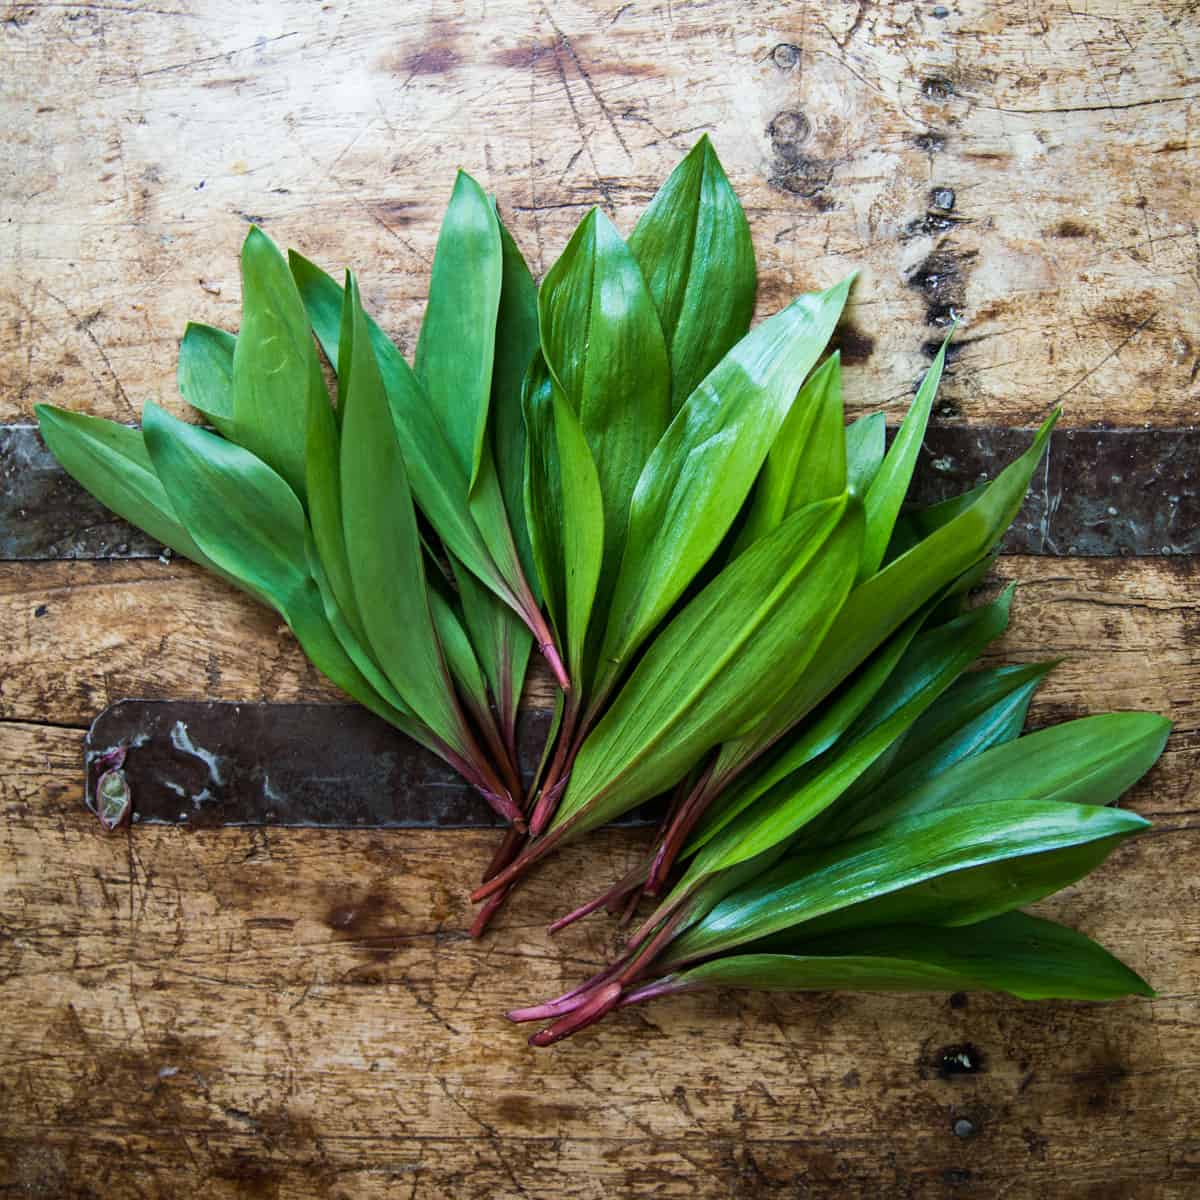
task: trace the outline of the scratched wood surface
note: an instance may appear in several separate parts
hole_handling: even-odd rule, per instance
[[[996,576],[1022,582],[1004,658],[1069,655],[1037,701],[1035,723],[1115,707],[1157,708],[1177,722],[1166,757],[1128,802],[1157,826],[1087,882],[1042,907],[1108,943],[1161,989],[1153,1003],[1035,1005],[989,997],[690,997],[623,1014],[577,1042],[535,1055],[498,1013],[571,984],[605,956],[611,931],[602,919],[550,941],[544,922],[632,859],[637,835],[605,832],[539,874],[481,944],[468,941],[465,892],[494,834],[146,829],[106,840],[79,806],[81,732],[103,705],[125,696],[338,701],[273,618],[181,562],[0,563],[0,1192],[31,1196],[526,1197],[831,1195],[1192,1196],[1200,1185],[1200,928],[1197,885],[1200,644],[1195,557],[1124,561],[1005,557]],[[1068,425],[1193,425],[1200,393],[1200,267],[1195,208],[1198,17],[1188,3],[660,3],[161,3],[12,4],[1,8],[0,422],[24,422],[39,399],[131,421],[149,397],[183,413],[173,387],[176,341],[188,317],[237,327],[236,249],[251,219],[328,266],[356,265],[370,306],[411,348],[440,212],[454,167],[466,166],[494,191],[536,271],[545,270],[586,206],[601,202],[626,230],[658,181],[702,129],[710,131],[747,206],[761,259],[761,311],[860,266],[860,287],[841,336],[851,407],[899,412],[949,319],[963,319],[939,420],[1028,426],[1061,397]]]

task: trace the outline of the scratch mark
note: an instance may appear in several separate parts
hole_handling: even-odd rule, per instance
[[[1077,380],[1055,398],[1054,403],[1061,401],[1094,374],[1111,359],[1118,355],[1123,348],[1145,328],[1149,325],[1158,313],[1152,312],[1141,322],[1114,348],[1099,361],[1090,368]]]

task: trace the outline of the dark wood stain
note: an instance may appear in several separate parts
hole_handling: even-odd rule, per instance
[[[1094,237],[1095,231],[1082,223],[1069,219],[1064,219],[1048,231],[1049,236],[1062,239],[1074,239]]]

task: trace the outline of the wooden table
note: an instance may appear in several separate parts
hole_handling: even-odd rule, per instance
[[[131,558],[0,562],[0,1031],[0,1194],[25,1196],[496,1197],[911,1195],[1158,1197],[1200,1195],[1200,921],[1197,906],[1200,637],[1195,556],[1096,558],[1057,553],[1005,556],[997,576],[1021,581],[1005,659],[1068,655],[1036,703],[1034,722],[1123,706],[1159,709],[1177,722],[1164,760],[1127,801],[1156,825],[1092,878],[1042,907],[1109,944],[1161,989],[1155,1002],[1033,1005],[1000,998],[715,995],[630,1011],[557,1050],[533,1053],[499,1013],[572,983],[605,955],[614,933],[602,918],[548,940],[545,920],[633,859],[637,834],[604,832],[545,869],[480,944],[468,941],[466,892],[495,836],[487,833],[145,828],[105,838],[80,804],[82,731],[104,705],[123,696],[337,701],[272,617],[184,563]],[[544,271],[587,206],[601,203],[623,229],[700,131],[709,130],[747,207],[761,262],[760,311],[860,266],[857,296],[842,334],[850,408],[899,414],[948,318],[963,317],[938,421],[971,426],[1029,426],[1061,399],[1067,426],[1181,427],[1195,421],[1200,390],[1200,246],[1196,225],[1200,51],[1195,5],[1175,0],[1041,3],[689,2],[232,3],[15,3],[3,10],[0,422],[25,423],[40,399],[132,421],[147,398],[184,412],[173,383],[176,344],[186,318],[237,326],[236,250],[250,220],[329,267],[356,265],[367,303],[411,350],[441,207],[458,164],[491,187],[537,271]]]

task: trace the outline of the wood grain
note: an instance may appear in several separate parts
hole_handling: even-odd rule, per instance
[[[1200,393],[1196,195],[1197,35],[1194,8],[1183,0],[998,6],[974,0],[950,6],[862,1],[633,3],[562,0],[551,6],[464,0],[396,13],[382,2],[346,6],[209,0],[161,5],[10,3],[0,28],[6,62],[0,93],[9,131],[0,194],[8,220],[0,225],[0,421],[25,418],[40,399],[131,421],[147,398],[181,411],[173,380],[176,343],[188,318],[238,325],[237,249],[250,221],[329,267],[356,266],[368,306],[412,349],[440,214],[456,167],[470,168],[494,192],[537,273],[546,271],[586,207],[600,203],[626,231],[660,181],[701,131],[710,131],[748,210],[761,263],[760,313],[858,266],[863,271],[843,336],[850,406],[900,409],[954,314],[964,321],[942,412],[979,423],[1034,424],[1061,398],[1070,425],[1192,422]]]
[[[1161,989],[1154,1002],[1033,1005],[991,997],[693,996],[620,1015],[576,1042],[536,1055],[498,1014],[571,984],[609,952],[612,929],[600,919],[548,940],[544,922],[633,859],[640,835],[605,831],[546,867],[478,944],[466,939],[466,889],[495,836],[477,831],[147,830],[105,839],[81,805],[81,732],[99,709],[124,696],[337,702],[276,619],[183,562],[0,563],[0,1192],[41,1197],[394,1197],[823,1196],[1190,1197],[1200,1191],[1200,932],[1197,879],[1200,647],[1195,560],[1120,561],[1007,557],[996,575],[1021,581],[1011,630],[996,653],[1012,661],[1066,654],[1032,711],[1034,723],[1115,707],[1157,708],[1177,722],[1166,756],[1128,801],[1156,825],[1089,880],[1041,907],[1108,943]],[[438,0],[427,6],[140,0],[134,4],[13,2],[1,8],[0,422],[26,421],[40,399],[132,422],[147,398],[183,413],[173,381],[177,340],[187,318],[238,325],[237,249],[251,221],[327,266],[356,265],[368,305],[411,352],[442,205],[460,164],[491,188],[538,274],[545,271],[586,207],[599,202],[624,230],[699,132],[710,131],[748,210],[761,263],[760,314],[860,266],[856,298],[840,333],[851,409],[900,412],[952,317],[962,318],[939,421],[1028,427],[1061,399],[1067,427],[1194,425],[1200,398],[1200,256],[1196,220],[1200,35],[1187,0],[1050,0],[1042,5],[672,0],[657,2]],[[976,1072],[946,1074],[964,1055]],[[539,675],[529,700],[550,698]]]

